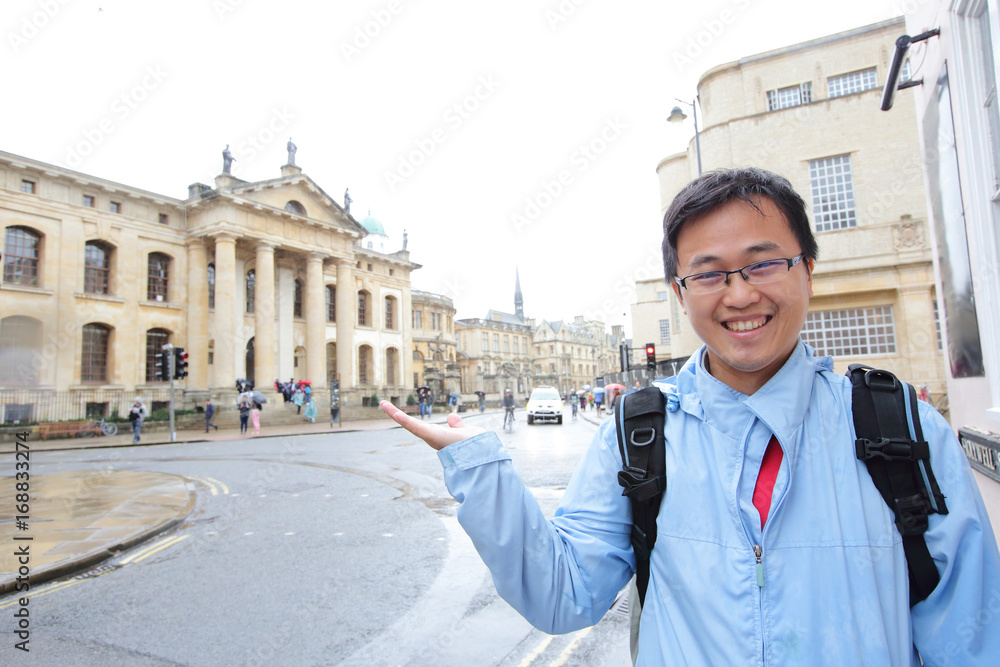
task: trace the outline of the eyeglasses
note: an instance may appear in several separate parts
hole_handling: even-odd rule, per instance
[[[729,284],[729,275],[738,273],[748,283],[754,285],[775,282],[786,276],[794,266],[803,260],[804,254],[791,258],[778,258],[754,263],[732,271],[713,271],[694,274],[681,278],[673,278],[677,284],[694,294],[702,294],[711,293],[722,289]]]

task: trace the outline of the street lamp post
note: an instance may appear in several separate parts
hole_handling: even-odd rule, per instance
[[[696,151],[698,171],[699,177],[702,173],[702,167],[700,149],[699,131],[697,121],[697,117],[696,100],[689,102],[675,98],[676,101],[692,108],[696,147]],[[688,117],[679,106],[675,106],[671,111],[670,115],[667,120],[672,123],[679,123],[684,121]]]

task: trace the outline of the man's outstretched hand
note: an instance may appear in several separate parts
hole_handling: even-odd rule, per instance
[[[465,425],[462,419],[455,414],[450,414],[447,418],[448,426],[427,423],[406,414],[387,401],[381,401],[380,406],[386,413],[391,418],[412,434],[423,440],[435,450],[439,450],[449,445],[466,439],[478,434],[485,432],[482,428]]]

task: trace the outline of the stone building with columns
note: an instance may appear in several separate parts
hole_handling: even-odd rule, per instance
[[[687,151],[666,157],[657,166],[663,215],[678,191],[698,175],[699,162],[704,170],[727,167],[760,166],[785,176],[805,201],[820,250],[812,280],[814,293],[801,337],[821,354],[832,356],[839,373],[855,362],[888,369],[917,386],[927,385],[934,402],[947,392],[919,137],[912,95],[899,95],[895,116],[878,110],[895,40],[906,30],[900,17],[722,64],[702,74],[697,87],[699,134]],[[639,293],[633,314],[636,343],[657,342],[657,359],[686,357],[702,344],[684,318],[678,318],[671,286],[652,280]]]
[[[332,378],[339,378],[344,418],[374,394],[400,402],[411,379],[410,273],[418,267],[403,249],[392,253],[366,249],[358,243],[368,231],[295,164],[282,165],[278,178],[246,183],[223,170],[212,186],[195,183],[181,200],[0,151],[0,226],[3,232],[3,273],[0,291],[0,395],[7,396],[0,419],[12,410],[24,420],[49,417],[24,414],[31,403],[39,410],[56,394],[70,394],[72,404],[94,412],[125,409],[135,395],[163,398],[164,382],[156,380],[153,357],[165,342],[187,349],[189,377],[176,382],[188,408],[212,394],[228,407],[237,378],[253,379],[266,395],[276,378],[311,380],[322,412]]]
[[[436,400],[444,401],[451,392],[464,392],[463,385],[457,358],[458,354],[454,318],[456,310],[451,299],[445,296],[416,290],[411,291],[412,356],[412,389],[426,384],[431,387]]]

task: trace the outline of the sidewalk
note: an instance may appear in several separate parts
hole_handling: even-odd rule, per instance
[[[13,505],[0,515],[0,595],[15,591],[22,566],[28,567],[31,590],[44,582],[89,568],[182,522],[196,505],[195,484],[186,478],[162,473],[136,471],[83,470],[15,479],[14,453],[17,443],[0,443],[0,452],[11,455],[10,475],[0,477],[0,497],[15,501],[18,493],[28,493],[28,519],[18,520]],[[325,423],[262,427],[259,437],[344,433],[402,428],[387,417],[383,419],[347,422],[341,428]],[[28,441],[29,453],[82,449],[133,446],[130,433],[109,437],[100,437]],[[219,442],[247,439],[255,435],[240,435],[238,427],[205,433],[199,430],[177,432],[175,443]],[[168,432],[162,431],[143,437],[137,446],[170,444]],[[502,414],[502,410],[490,410],[485,413],[462,413],[463,418]],[[449,413],[441,411],[432,416],[431,423],[444,423]]]

